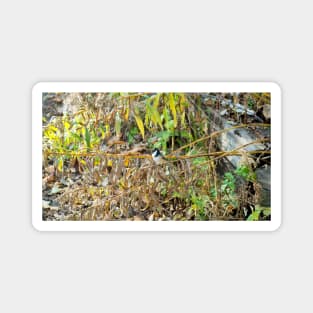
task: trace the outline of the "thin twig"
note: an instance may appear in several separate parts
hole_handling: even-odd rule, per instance
[[[222,133],[230,131],[236,129],[240,128],[255,127],[269,127],[272,125],[270,124],[252,123],[250,124],[243,124],[235,126],[218,131],[216,131],[207,136],[203,137],[185,145],[172,152],[171,154],[174,154],[184,149],[197,143],[214,137]]]

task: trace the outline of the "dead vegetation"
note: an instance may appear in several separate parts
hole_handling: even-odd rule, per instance
[[[221,151],[219,147],[219,138],[221,134],[237,128],[252,128],[261,129],[269,127],[268,120],[258,113],[270,100],[268,94],[233,95],[229,94],[164,94],[130,93],[86,94],[43,94],[43,220],[147,220],[151,221],[222,220],[270,219],[270,208],[261,208],[258,204],[260,186],[253,171],[265,160],[270,164],[270,149],[246,151],[245,147],[256,143],[255,141],[228,151]],[[245,110],[240,114],[227,108],[230,119],[235,122],[235,126],[218,131],[213,130],[206,110],[213,106],[221,111],[222,99],[236,102],[234,96],[243,98]],[[160,165],[155,164],[151,157],[151,150],[156,147],[166,153],[167,161]],[[226,157],[231,155],[239,156],[241,160],[240,166],[232,169]],[[270,138],[264,137],[258,138],[257,143],[270,142]],[[254,111],[254,115],[247,115],[248,103],[250,112]]]

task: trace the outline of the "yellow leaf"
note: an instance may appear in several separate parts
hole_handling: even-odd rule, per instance
[[[160,115],[157,109],[158,108],[152,107],[151,116],[151,118],[153,122],[156,126],[157,123],[163,131],[163,127]]]
[[[124,166],[127,167],[129,166],[129,158],[125,158],[124,161]]]
[[[185,112],[184,110],[181,114],[181,124],[183,127],[184,129],[185,125]]]
[[[84,159],[80,159],[79,162],[81,164],[85,166],[86,166],[87,163],[86,162]]]
[[[68,121],[64,121],[64,126],[67,131],[70,127],[71,126],[69,122]]]
[[[128,121],[130,109],[129,110],[129,106],[128,105],[125,109],[124,113],[124,117],[125,121]]]
[[[145,120],[145,124],[148,129],[149,126],[149,122],[151,118],[152,112],[152,108],[149,103],[146,103],[146,109]],[[135,114],[138,114],[138,110],[137,113]]]
[[[57,168],[59,172],[62,172],[63,170],[63,160],[61,157],[58,161]]]
[[[96,157],[94,161],[94,166],[99,166],[101,164],[100,159],[99,157]]]
[[[159,104],[160,95],[162,94],[156,94],[154,99],[154,103],[153,104],[154,108],[157,108]]]
[[[117,136],[119,136],[121,131],[121,120],[119,116],[119,114],[117,114],[115,118],[115,132]]]
[[[105,137],[109,137],[110,135],[110,126],[111,125],[107,124],[105,126]]]
[[[184,94],[180,94],[180,111],[183,112],[184,112],[185,108],[184,107],[185,102],[186,102]]]
[[[144,128],[144,125],[142,120],[139,115],[135,115],[135,119],[138,127],[142,136],[143,139],[145,134]]]
[[[177,115],[175,103],[173,94],[171,92],[169,95],[169,103],[170,109],[172,113],[174,124],[175,129],[177,125]]]

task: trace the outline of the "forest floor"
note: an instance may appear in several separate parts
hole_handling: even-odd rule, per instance
[[[44,158],[43,171],[43,220],[53,221],[72,220],[137,220],[160,221],[173,220],[177,221],[192,220],[270,220],[270,208],[261,206],[260,201],[262,187],[256,178],[255,170],[270,166],[270,139],[262,126],[269,122],[267,95],[241,95],[235,99],[226,94],[194,94],[190,95],[180,94],[59,94],[43,94],[43,154]],[[221,150],[221,134],[234,133],[238,138],[242,138],[242,129],[257,131],[259,135],[255,142],[227,147]],[[210,115],[214,110],[224,120],[228,121],[230,130],[215,130]],[[150,153],[155,149],[161,150],[167,159],[160,164],[154,163]],[[233,105],[238,101],[244,102],[240,97],[251,101],[250,105]],[[255,148],[246,151],[244,145],[252,147],[253,143]],[[239,159],[234,166],[230,157]],[[233,137],[225,137],[227,142],[233,142]]]

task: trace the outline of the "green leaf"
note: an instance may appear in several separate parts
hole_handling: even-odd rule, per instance
[[[84,130],[85,136],[85,140],[87,148],[89,149],[91,148],[90,141],[90,137],[91,139],[90,134],[90,133],[87,127],[85,127],[85,132]]]
[[[265,208],[263,211],[264,216],[270,216],[271,214],[271,209],[269,208]]]
[[[266,217],[271,215],[271,208],[267,207],[263,207],[259,205],[256,205],[255,207],[255,211],[259,212],[260,213],[262,212],[265,217],[266,215]]]
[[[89,131],[87,127],[84,127],[82,130],[82,131],[85,141],[87,148],[88,149],[90,149],[90,135]]]
[[[80,142],[82,141],[82,137],[77,134],[73,132],[71,132],[71,135],[72,137]]]
[[[183,138],[187,139],[192,140],[192,134],[189,132],[185,130],[182,130],[178,132],[177,135],[177,136],[181,136]],[[176,132],[175,130],[175,136],[176,134],[177,130]]]
[[[183,199],[183,195],[180,193],[176,191],[174,191],[172,196],[180,199]]]
[[[170,118],[169,113],[166,107],[164,107],[163,111],[163,115],[165,123],[165,125],[166,129],[170,129],[170,125],[169,124]]]
[[[252,182],[256,180],[256,175],[249,167],[245,165],[240,165],[235,171],[235,173],[243,178],[248,181],[252,181]]]
[[[251,213],[247,220],[250,221],[258,221],[259,219],[259,217],[260,211],[255,211]]]
[[[163,141],[167,142],[169,139],[172,133],[170,131],[166,130],[167,131],[163,131],[156,133],[156,137],[157,137],[162,141]]]

